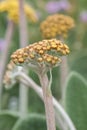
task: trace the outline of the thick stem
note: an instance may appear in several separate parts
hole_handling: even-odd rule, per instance
[[[24,9],[24,0],[19,0],[19,23],[20,37],[20,46],[21,48],[26,46],[28,41],[27,32],[27,23],[25,14]],[[26,87],[21,83],[20,82],[19,96],[19,106],[20,116],[22,117],[27,113],[28,105],[28,90],[30,90]]]
[[[9,55],[9,51],[11,43],[13,33],[14,27],[14,23],[12,21],[8,21],[8,23],[5,37],[5,44],[2,55],[0,61],[1,61],[0,64],[0,109],[1,107],[2,95],[3,89],[2,91],[3,87],[2,89],[3,83],[3,78],[5,70],[7,64],[7,60]]]
[[[45,108],[46,115],[47,125],[47,130],[56,130],[55,119],[55,115],[54,111],[53,102],[51,91],[48,86],[49,85],[48,78],[46,74],[41,74],[43,75],[40,74],[39,76],[41,85],[42,87],[44,100]]]

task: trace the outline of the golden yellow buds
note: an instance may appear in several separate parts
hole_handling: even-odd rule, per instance
[[[24,48],[19,49],[15,52],[13,53],[11,57],[12,61],[16,64],[21,64],[25,63],[28,64],[30,63],[36,65],[45,64],[49,66],[53,66],[61,62],[60,56],[65,55],[67,55],[70,51],[69,52],[69,47],[65,44],[63,44],[60,40],[54,39],[50,39],[52,40],[43,40],[39,42],[35,43],[32,44]]]

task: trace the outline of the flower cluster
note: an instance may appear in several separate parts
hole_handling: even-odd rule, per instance
[[[57,36],[61,36],[65,38],[66,36],[67,38],[67,35],[68,31],[74,27],[75,25],[74,24],[74,20],[69,16],[68,16],[61,14],[53,14],[55,15],[48,16],[47,19],[42,22],[40,27],[42,34],[44,38],[55,38]]]
[[[15,66],[15,64],[11,61],[10,61],[7,67],[6,74],[5,72],[3,83],[6,84],[11,84],[12,80],[11,79],[11,75],[12,71]]]
[[[30,45],[24,48],[19,49],[11,55],[11,57],[12,61],[16,64],[21,65],[25,63],[26,64],[30,64],[38,66],[46,65],[44,66],[52,67],[56,65],[61,62],[61,61],[60,57],[64,55],[66,55],[70,52],[68,47],[65,43],[64,45],[60,40],[54,39],[50,39],[52,40],[43,40]]]
[[[8,18],[14,21],[14,22],[18,22],[19,18],[19,7],[18,0],[5,0],[1,2],[0,3],[0,12],[7,12],[8,14]],[[25,13],[27,17],[28,19],[29,17],[29,20],[33,21],[31,22],[36,22],[37,21],[37,17],[35,12],[32,7],[25,3],[24,8]]]

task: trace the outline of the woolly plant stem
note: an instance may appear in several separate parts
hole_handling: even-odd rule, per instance
[[[24,10],[24,0],[19,0],[19,24],[20,38],[20,46],[21,48],[26,46],[28,41],[27,34],[27,23]],[[22,117],[27,113],[28,105],[28,88],[23,85],[25,84],[20,83],[19,92],[19,106],[20,116]]]
[[[49,88],[49,83],[48,78],[46,74],[39,74],[39,77],[42,88],[44,101],[46,116],[47,126],[47,130],[56,130],[55,119],[55,115],[54,111],[53,102],[51,91],[50,86]]]
[[[7,63],[7,60],[9,55],[9,51],[11,44],[12,37],[14,28],[14,24],[13,21],[9,20],[11,21],[8,21],[8,23],[5,36],[5,44],[2,54],[0,61],[1,61],[0,64],[0,109],[1,107],[2,102],[1,104],[2,101],[2,97],[3,89],[3,78]]]
[[[24,73],[22,72],[19,73],[15,73],[13,76],[13,78],[14,78],[21,81],[21,82],[27,86],[30,86],[33,90],[34,88],[34,90],[39,96],[43,101],[43,93],[41,87],[36,84],[31,78]],[[65,111],[58,101],[53,97],[53,104],[56,110],[57,111],[58,111],[68,126],[70,130],[76,130],[76,129],[73,123],[66,112]],[[58,115],[56,113],[55,116],[57,116],[56,118],[58,119]],[[59,124],[59,122],[56,123]],[[62,126],[61,128],[63,128]]]

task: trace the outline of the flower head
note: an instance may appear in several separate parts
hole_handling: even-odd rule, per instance
[[[74,20],[69,16],[68,16],[61,14],[53,14],[55,15],[48,16],[47,19],[42,22],[40,27],[42,34],[44,38],[55,38],[57,36],[67,37],[67,35],[68,31],[74,27],[75,25],[74,24]]]
[[[16,64],[21,65],[28,64],[33,65],[38,67],[42,66],[49,67],[53,67],[59,63],[61,62],[61,58],[60,58],[61,56],[69,54],[70,50],[69,52],[69,47],[65,44],[63,44],[60,40],[54,39],[50,39],[52,40],[43,40],[30,45],[24,48],[22,48],[13,53],[11,56],[12,61]]]
[[[8,13],[8,19],[10,19],[14,21],[14,22],[18,22],[19,18],[19,7],[18,0],[5,0],[2,2],[0,2],[0,12],[4,12]],[[29,20],[33,21],[31,22],[36,22],[37,20],[37,16],[35,12],[31,6],[25,3],[24,8],[25,13],[27,17],[28,19],[29,17]]]

